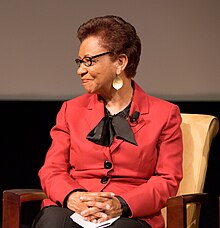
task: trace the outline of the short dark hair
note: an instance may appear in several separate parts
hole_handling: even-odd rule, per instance
[[[98,36],[102,41],[101,46],[107,50],[113,53],[113,59],[115,59],[121,54],[126,54],[128,58],[128,63],[125,69],[125,72],[128,77],[134,77],[136,73],[136,70],[140,60],[141,50],[141,43],[140,39],[137,34],[135,28],[129,23],[124,20],[119,16],[107,15],[108,16],[96,17],[91,19],[86,22],[79,27],[77,32],[77,36],[81,43],[90,36]]]

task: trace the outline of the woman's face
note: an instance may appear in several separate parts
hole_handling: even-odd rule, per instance
[[[77,74],[81,77],[82,83],[82,84],[87,92],[90,93],[94,93],[99,94],[104,96],[111,92],[112,88],[112,82],[115,77],[116,73],[116,63],[112,61],[112,60],[109,54],[106,54],[99,57],[92,59],[95,61],[93,61],[91,66],[86,66],[82,63],[81,62],[79,69],[78,67]],[[81,43],[79,51],[79,57],[77,57],[81,60],[85,57],[90,57],[98,55],[106,52],[109,50],[105,50],[100,44],[100,39],[94,36],[91,36],[86,39]]]

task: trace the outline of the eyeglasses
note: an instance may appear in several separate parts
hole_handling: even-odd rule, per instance
[[[85,56],[84,58],[80,59],[78,58],[74,60],[79,68],[82,63],[87,67],[91,66],[93,62],[95,62],[94,60],[95,58],[103,56],[107,54],[109,54],[112,52],[105,52],[94,56],[88,57],[90,56]]]

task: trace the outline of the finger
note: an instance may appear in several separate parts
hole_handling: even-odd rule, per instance
[[[99,217],[98,222],[99,223],[104,222],[110,219],[111,217],[107,215],[104,213],[100,213],[95,215],[98,217]]]
[[[92,215],[93,215],[98,212],[100,212],[100,209],[96,207],[92,207],[90,208],[89,208],[85,210],[81,211],[81,213],[80,214],[85,217]]]
[[[98,223],[98,220],[96,219],[92,219],[91,222],[94,223]]]
[[[107,204],[105,206],[104,212],[108,215],[112,217],[116,217],[121,215],[122,214],[122,210],[121,205],[117,198],[114,197],[113,199],[109,200]]]
[[[102,212],[97,212],[99,213],[94,213],[96,214],[92,215],[96,217],[95,221],[96,220],[95,222],[98,223],[103,222],[109,219],[111,219],[109,218],[111,217],[106,214]]]
[[[93,215],[96,216],[96,218],[103,219],[107,220],[108,219],[108,215],[103,212],[98,212]]]
[[[94,202],[103,202],[101,203],[107,202],[105,203],[109,202],[109,200],[113,199],[111,198],[106,197],[94,196],[95,197],[91,196],[84,196],[80,197],[81,202],[91,202],[89,201]]]
[[[111,198],[113,199],[109,199],[106,203],[106,205],[105,209],[108,210],[116,210],[121,209],[121,204],[119,200],[115,197]]]
[[[84,203],[88,206],[86,207],[94,207],[99,208],[100,211],[107,210],[111,209],[110,208],[110,205],[104,202],[89,201]]]
[[[96,201],[84,201],[84,202],[87,206],[88,207],[96,207],[100,209],[100,211],[111,210],[117,209],[122,207],[121,206],[120,202],[118,206],[118,202],[112,199],[107,199],[109,200],[101,201],[102,202]]]
[[[83,217],[84,220],[89,221],[95,223],[99,222],[98,221],[98,219],[93,215],[89,216]]]
[[[78,199],[72,198],[70,199],[68,199],[67,203],[67,207],[72,210],[78,213],[82,211],[87,209],[89,207],[86,205],[87,204],[83,202]]]
[[[85,217],[82,217],[87,221],[89,221],[93,223],[98,223],[99,222],[100,224],[100,215],[103,222],[104,220],[105,222],[105,218],[107,218],[107,214],[106,216],[103,212],[103,216],[102,214],[98,214],[97,212],[97,214]],[[96,215],[98,216],[95,216]]]
[[[122,214],[122,209],[117,209],[116,208],[109,210],[105,210],[104,213],[105,213],[109,216],[114,217],[121,216]]]
[[[111,192],[84,192],[86,193],[82,194],[80,198],[82,198],[82,199],[91,197],[92,198],[100,198],[98,197],[103,198],[111,198],[115,196],[115,194]]]
[[[103,203],[107,204],[109,199],[108,198],[94,197],[96,198],[87,197],[89,198],[85,197],[87,198],[83,198],[79,199],[81,200],[81,202],[85,203],[90,206],[95,206],[95,203],[98,203],[105,204]]]

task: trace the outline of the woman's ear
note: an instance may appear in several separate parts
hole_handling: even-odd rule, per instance
[[[123,70],[124,72],[124,70],[126,67],[128,63],[128,59],[127,55],[123,54],[119,55],[119,56],[115,63],[116,67],[116,74],[120,75]]]

